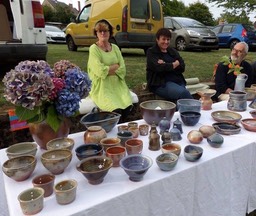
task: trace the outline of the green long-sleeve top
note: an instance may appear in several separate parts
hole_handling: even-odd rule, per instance
[[[106,52],[101,49],[95,44],[92,44],[89,49],[89,56],[87,68],[89,77],[92,81],[92,85],[90,93],[90,97],[94,102],[101,110],[108,111],[112,111],[116,109],[124,109],[132,104],[132,100],[130,92],[128,87],[125,81],[126,71],[124,60],[121,53],[119,49],[115,44],[111,44],[113,49],[109,52]],[[109,71],[109,66],[113,64],[119,64],[119,67],[115,75],[108,75]]]

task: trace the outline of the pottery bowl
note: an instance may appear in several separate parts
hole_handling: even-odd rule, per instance
[[[179,144],[171,143],[166,143],[162,145],[161,148],[162,153],[172,153],[177,155],[178,156],[180,155],[181,151],[181,146]]]
[[[120,139],[116,137],[108,137],[104,138],[100,140],[100,144],[102,145],[105,152],[106,152],[106,149],[113,146],[117,146],[120,145],[121,139]]]
[[[216,132],[224,135],[229,135],[236,134],[240,133],[241,129],[241,126],[237,124],[225,122],[216,122],[218,123],[214,123],[211,125],[215,128]]]
[[[22,142],[20,143],[19,143],[9,146],[6,150],[7,155],[9,159],[13,158],[14,157],[26,155],[30,155],[35,156],[37,152],[37,147],[38,145],[32,142]]]
[[[136,181],[141,181],[146,173],[147,173],[148,169],[152,166],[153,162],[151,158],[145,155],[139,154],[135,154],[133,155],[129,155],[120,160],[120,165],[124,170],[129,177],[130,180],[133,181],[138,182]]]
[[[57,149],[55,150],[51,150],[44,152],[41,156],[41,161],[45,168],[53,174],[56,175],[63,173],[64,171],[70,163],[72,158],[72,153],[70,150],[66,149]]]
[[[247,94],[247,100],[250,101],[251,101],[256,98],[256,92],[254,88],[248,88],[247,86],[244,90]]]
[[[177,108],[180,113],[187,112],[189,111],[196,112],[200,113],[202,104],[201,105],[201,101],[194,99],[181,99],[177,100]]]
[[[4,162],[2,166],[2,169],[5,174],[6,175],[16,181],[22,181],[28,179],[33,172],[36,166],[37,161],[35,157],[31,155],[27,155],[23,156],[20,156],[12,158]]]
[[[76,167],[79,172],[81,172],[88,181],[90,184],[95,185],[102,183],[110,168],[112,167],[113,163],[112,159],[108,157],[104,156],[94,156],[92,157],[91,157],[84,159],[78,163]]]
[[[113,167],[119,167],[119,163],[122,158],[126,156],[126,151],[125,147],[121,146],[112,146],[114,147],[109,147],[106,151],[106,156],[112,159],[113,163]]]
[[[55,178],[55,176],[49,173],[50,174],[45,174],[39,175],[33,178],[32,183],[34,187],[38,187],[44,189],[44,197],[48,197],[49,196],[53,193],[53,189]]]
[[[120,114],[113,112],[95,112],[93,113],[89,113],[85,115],[81,118],[80,123],[87,127],[87,128],[91,126],[101,126],[107,133],[111,131],[117,124],[121,116]]]
[[[252,117],[252,118],[256,119],[256,110],[253,110],[249,111],[249,112]]]
[[[75,149],[76,155],[80,161],[81,160],[89,157],[95,156],[99,156],[103,154],[103,149],[102,145],[98,144],[90,143],[92,144],[83,144],[79,146]]]
[[[221,147],[222,143],[223,145],[224,139],[220,134],[216,133],[212,134],[211,136],[207,137],[207,141],[210,146],[216,148],[217,148]]]
[[[192,162],[196,161],[200,159],[203,153],[203,148],[202,148],[198,146],[191,145],[187,145],[186,147],[185,145],[184,151],[184,155],[186,159],[187,160]]]
[[[125,146],[125,142],[129,139],[133,138],[133,135],[131,131],[121,131],[117,133],[117,137],[121,140],[120,144],[123,146]]]
[[[47,150],[62,149],[67,149],[72,151],[72,150],[74,146],[74,140],[70,138],[64,137],[60,138],[57,138],[49,141],[46,145]]]
[[[242,118],[241,123],[246,130],[256,132],[256,119],[252,118],[245,118],[247,119],[243,119]]]
[[[197,124],[198,123],[201,116],[201,113],[199,112],[191,111],[187,111],[185,112],[181,112],[180,114],[182,122],[187,126],[193,126]]]
[[[77,181],[73,179],[67,179],[69,180],[64,180],[60,182],[59,182],[54,186],[55,196],[56,194],[56,199],[59,204],[64,205],[68,204],[74,201],[76,197],[77,185]]]
[[[234,124],[239,122],[240,121],[242,117],[239,113],[231,111],[225,110],[221,110],[219,111],[215,111],[211,113],[212,118],[216,121],[219,122],[225,122]]]
[[[18,200],[20,204],[20,206],[24,215],[32,215],[36,214],[42,210],[44,205],[44,191],[43,189],[38,187],[34,187],[26,190],[22,192],[18,195]]]
[[[133,139],[128,139],[125,143],[125,145],[126,151],[128,155],[135,154],[141,154],[143,149],[143,140],[135,138],[131,138]]]
[[[170,153],[164,153],[157,156],[156,161],[157,164],[160,169],[164,171],[169,171],[173,169],[176,165],[178,161],[178,157],[179,158],[176,154]]]
[[[145,101],[141,103],[140,104],[140,108],[142,115],[143,119],[149,124],[155,123],[157,126],[161,120],[165,117],[166,117],[166,119],[170,121],[173,117],[174,114],[176,110],[176,104],[168,101],[160,100],[148,100],[150,101]]]

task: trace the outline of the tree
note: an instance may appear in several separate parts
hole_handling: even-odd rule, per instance
[[[183,2],[181,2],[177,0],[171,0],[173,1],[167,0],[162,0],[161,3],[162,1],[163,8],[163,12],[164,16],[182,16],[186,15],[184,14],[186,7]]]
[[[46,22],[50,22],[53,21],[54,17],[54,11],[51,9],[52,8],[46,5],[42,7],[44,8],[43,9],[44,17]]]
[[[247,15],[245,11],[242,11],[242,12],[239,16],[235,14],[230,12],[226,12],[222,14],[221,15],[221,19],[228,23],[242,23],[247,24],[245,23],[251,24],[251,23],[248,16]]]
[[[201,22],[206,25],[209,26],[213,26],[214,24],[214,20],[212,15],[210,11],[209,10],[208,5],[207,7],[204,3],[196,2],[197,3],[189,4],[189,6],[185,11],[186,16],[194,19]]]

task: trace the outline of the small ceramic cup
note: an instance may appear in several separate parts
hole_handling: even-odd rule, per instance
[[[128,130],[128,126],[126,125],[120,125],[116,128],[118,128],[118,132],[127,131]]]
[[[36,214],[42,210],[43,209],[44,201],[44,189],[38,187],[34,187],[26,190],[22,192],[18,195],[18,199],[20,204],[20,206],[24,215],[32,215]]]
[[[100,140],[100,144],[104,147],[103,148],[106,153],[107,148],[114,146],[116,146],[120,145],[121,141],[122,140],[117,137],[106,137],[108,138],[104,138]]]
[[[73,179],[68,179],[70,180],[64,180],[60,182],[55,185],[54,190],[56,195],[56,199],[59,204],[63,205],[68,204],[74,201],[76,197],[77,183],[77,181]]]
[[[128,131],[132,132],[133,136],[133,138],[138,138],[139,134],[139,128],[137,127],[130,127],[129,126]]]
[[[128,122],[128,128],[133,127],[138,127],[138,123],[136,122]]]
[[[133,136],[132,132],[128,131],[121,131],[123,132],[119,132],[118,131],[117,136],[121,141],[120,144],[125,147],[125,142],[129,139],[133,138]]]
[[[149,131],[149,125],[145,124],[141,124],[143,125],[139,125],[139,134],[142,136],[147,136]]]
[[[119,162],[124,156],[125,158],[126,152],[126,148],[122,146],[112,146],[114,147],[109,147],[106,151],[106,156],[112,159],[113,163],[113,167],[119,167],[120,165],[119,166]]]
[[[32,182],[34,186],[35,187],[39,187],[43,189],[44,189],[45,193],[44,192],[44,197],[48,197],[49,196],[53,193],[53,189],[54,185],[55,176],[49,173],[50,174],[44,174],[37,176],[34,178],[33,178]]]
[[[142,153],[143,145],[143,141],[139,139],[134,138],[127,140],[125,143],[125,147],[128,155],[136,154],[140,154]]]

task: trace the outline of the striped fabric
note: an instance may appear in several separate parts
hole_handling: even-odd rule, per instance
[[[8,110],[9,119],[10,123],[10,129],[11,131],[15,131],[24,129],[28,128],[28,125],[26,121],[20,121],[18,117],[17,117],[14,109],[9,109],[11,110]]]

